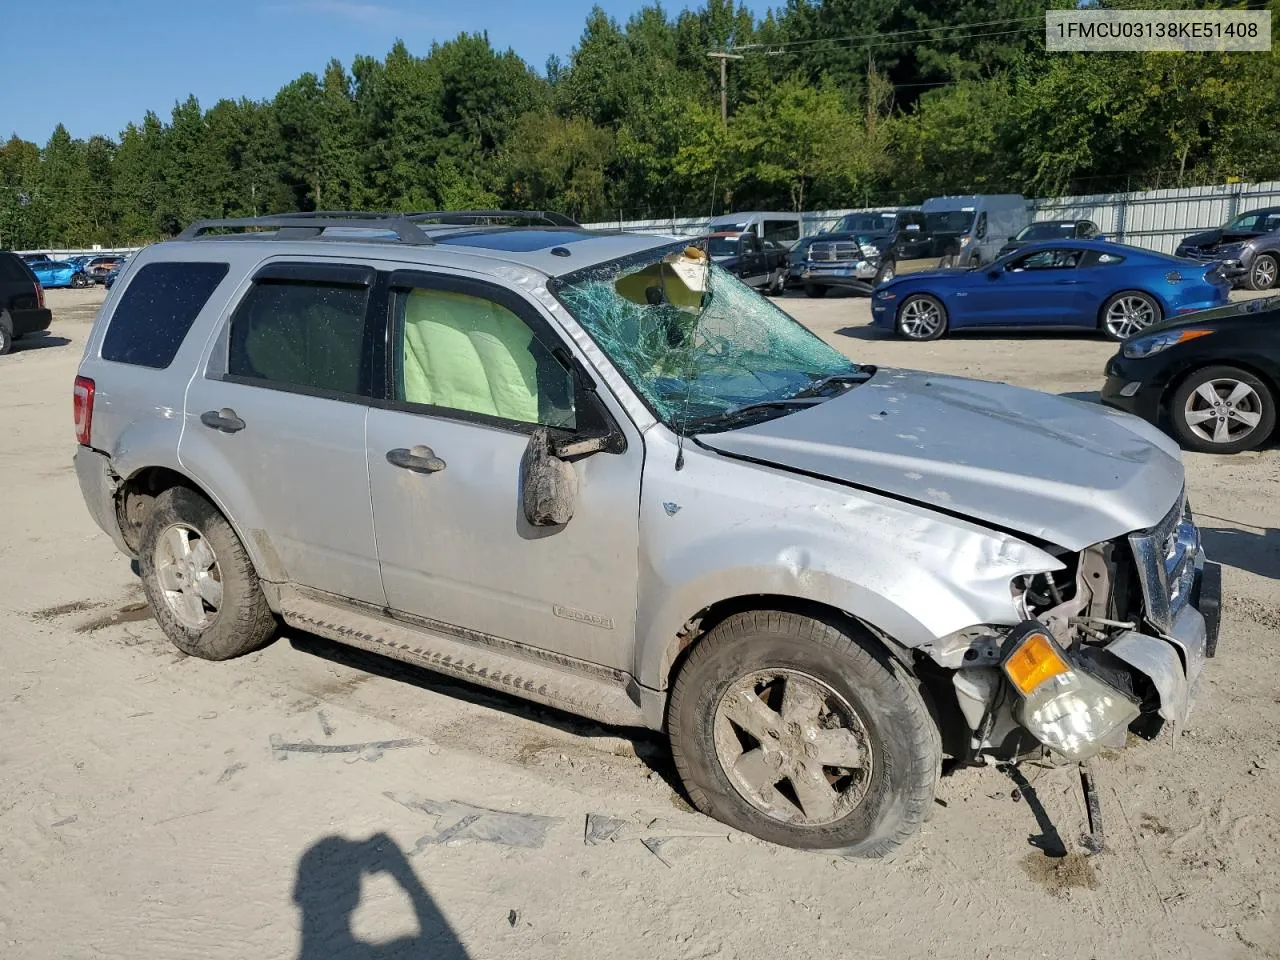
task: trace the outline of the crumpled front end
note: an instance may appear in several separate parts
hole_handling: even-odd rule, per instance
[[[1106,747],[1123,748],[1128,731],[1152,739],[1167,721],[1182,725],[1190,714],[1202,668],[1215,651],[1219,621],[1220,569],[1207,561],[1184,494],[1157,525],[1064,557],[1066,570],[1018,578],[1013,585],[1015,606],[1023,621],[1014,628],[976,628],[941,644],[938,652],[958,662],[953,678],[959,702],[973,732],[972,757],[988,753],[1010,758],[1040,748],[1069,761],[1085,760]]]

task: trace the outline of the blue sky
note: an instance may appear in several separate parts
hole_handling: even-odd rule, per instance
[[[193,92],[206,108],[222,97],[264,99],[307,69],[318,73],[334,55],[349,66],[355,54],[384,55],[398,36],[414,51],[424,54],[433,40],[446,40],[461,32],[486,31],[497,49],[510,47],[540,71],[552,52],[566,57],[579,38],[594,0],[487,0],[480,2],[429,0],[108,0],[66,0],[50,5],[29,0],[0,0],[0,140],[14,133],[43,145],[60,120],[76,138],[101,133],[112,137],[151,108],[166,118],[175,100]],[[643,0],[598,0],[600,6],[622,22]],[[702,3],[667,2],[668,12]],[[761,12],[770,4],[749,0],[748,6]]]

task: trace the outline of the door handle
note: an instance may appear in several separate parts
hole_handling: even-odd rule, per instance
[[[223,408],[219,410],[207,411],[201,414],[200,419],[203,425],[228,434],[237,432],[244,429],[246,425],[245,421],[237,416],[236,412],[230,408]]]
[[[1073,285],[1078,284],[1082,281],[1075,279],[1060,279],[1055,281],[1056,284],[1061,285]]]
[[[416,445],[411,448],[398,448],[388,451],[386,455],[387,461],[393,465],[413,472],[428,474],[442,471],[446,466],[445,461],[435,455],[430,447],[423,445]]]

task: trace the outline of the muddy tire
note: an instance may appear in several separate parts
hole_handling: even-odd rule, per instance
[[[139,562],[144,590],[157,622],[174,645],[186,654],[208,660],[225,660],[251,652],[271,641],[277,624],[264,596],[252,562],[232,527],[212,503],[199,494],[185,487],[173,487],[160,494],[143,526],[140,539]]]
[[[930,813],[941,762],[940,734],[921,696],[902,671],[866,635],[846,625],[779,611],[757,611],[730,616],[690,650],[676,677],[668,706],[668,726],[675,763],[692,803],[703,813],[765,840],[794,848],[831,850],[848,856],[877,857],[889,854],[911,836]]]

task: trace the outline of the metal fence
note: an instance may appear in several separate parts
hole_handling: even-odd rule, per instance
[[[1173,253],[1179,239],[1187,234],[1222,225],[1240,213],[1257,207],[1280,204],[1280,180],[1260,183],[1238,183],[1126,193],[1034,199],[1027,201],[1034,220],[1089,219],[1096,223],[1107,238],[1168,253]],[[712,217],[622,220],[589,224],[589,228],[687,236],[704,233]],[[846,213],[890,209],[881,207],[817,211],[802,214],[805,235],[821,232]]]

